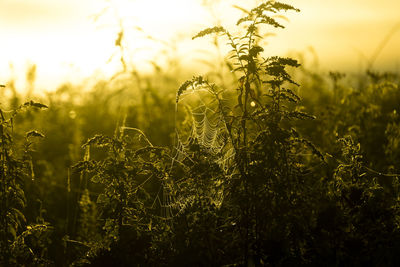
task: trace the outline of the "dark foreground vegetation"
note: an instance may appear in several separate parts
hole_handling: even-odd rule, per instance
[[[24,102],[11,83],[1,88],[0,133],[0,202],[0,266],[310,266],[400,266],[400,164],[400,105],[399,77],[394,74],[369,71],[352,78],[336,71],[324,76],[305,68],[292,58],[274,57],[263,58],[263,48],[259,45],[265,27],[284,27],[269,15],[285,11],[298,11],[293,7],[276,2],[268,2],[254,9],[238,22],[238,26],[244,26],[244,33],[236,36],[220,26],[200,31],[196,38],[211,34],[227,41],[232,50],[228,55],[225,67],[228,71],[195,77],[179,86],[179,76],[161,70],[153,77],[143,77],[136,73],[127,73],[109,81],[99,82],[90,92],[82,93],[80,87],[65,85],[37,101]],[[11,97],[4,97],[6,91],[13,92]]]

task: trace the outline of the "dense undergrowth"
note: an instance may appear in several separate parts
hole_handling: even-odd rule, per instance
[[[267,2],[250,11],[237,22],[240,34],[232,34],[221,26],[200,31],[194,38],[212,34],[224,38],[231,50],[226,58],[226,74],[197,76],[179,85],[180,79],[161,72],[152,78],[129,74],[112,80],[100,82],[89,92],[81,93],[81,88],[65,85],[35,102],[24,102],[11,83],[1,89],[2,99],[7,89],[15,93],[1,102],[0,148],[1,154],[1,241],[1,266],[294,266],[305,265],[342,266],[349,265],[396,266],[400,263],[399,164],[400,158],[399,77],[393,74],[368,71],[353,78],[346,77],[346,73],[334,72],[324,75],[303,67],[295,59],[280,57],[263,58],[263,48],[259,44],[266,27],[284,28],[272,15],[285,11],[299,11],[293,7],[277,2]]]

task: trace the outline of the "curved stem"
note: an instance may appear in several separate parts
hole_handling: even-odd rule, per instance
[[[153,145],[149,140],[142,130],[138,129],[139,128],[129,127],[124,126],[120,128],[123,129],[132,130],[137,132],[142,136],[143,136],[146,142],[152,147],[153,147]]]

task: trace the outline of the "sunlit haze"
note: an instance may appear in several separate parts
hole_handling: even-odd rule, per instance
[[[26,69],[33,64],[37,65],[36,89],[41,90],[51,90],[66,81],[79,83],[88,77],[107,77],[121,70],[120,49],[115,45],[120,31],[124,30],[123,47],[127,63],[148,73],[152,68],[151,61],[161,64],[169,57],[180,56],[182,66],[189,66],[201,56],[199,50],[208,44],[212,47],[211,40],[191,41],[191,36],[204,28],[219,23],[228,27],[234,26],[229,21],[236,20],[243,13],[232,5],[251,9],[256,1],[250,1],[152,0],[87,0],[83,1],[75,0],[0,0],[0,83],[6,83],[12,79],[16,81],[17,87],[24,88]],[[276,36],[270,38],[266,53],[282,55],[291,52],[301,52],[308,56],[308,61],[325,70],[336,70],[341,69],[359,71],[370,62],[376,68],[386,70],[399,70],[400,62],[400,0],[323,0],[292,0],[287,2],[300,9],[301,13],[287,13],[288,22],[284,21],[286,29],[278,31]]]

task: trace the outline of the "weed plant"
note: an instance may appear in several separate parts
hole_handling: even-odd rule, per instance
[[[1,201],[0,220],[0,249],[1,253],[0,258],[0,263],[5,266],[13,266],[31,264],[38,265],[50,263],[46,258],[48,242],[47,238],[50,228],[40,215],[38,217],[34,223],[27,222],[24,212],[26,206],[25,187],[25,182],[29,179],[34,179],[34,174],[31,156],[32,146],[34,139],[45,137],[42,134],[34,130],[27,132],[25,137],[25,141],[22,147],[16,147],[13,137],[14,120],[19,113],[30,108],[47,108],[47,106],[36,102],[31,101],[25,103],[13,111],[5,111],[0,108],[0,135],[1,155],[0,159],[1,163],[0,172],[1,178],[0,183],[1,187],[0,196]]]
[[[162,77],[161,70],[155,78],[140,77],[139,73],[119,75],[108,81],[100,81],[92,91],[80,97],[77,93],[80,89],[67,84],[48,96],[49,110],[40,114],[32,110],[47,107],[34,101],[23,103],[15,91],[9,102],[12,112],[1,110],[1,215],[0,266],[223,266],[347,266],[398,266],[400,262],[399,193],[398,168],[400,135],[398,75],[369,71],[359,76],[357,86],[350,86],[349,74],[333,71],[326,75],[308,70],[295,59],[287,57],[264,57],[264,47],[260,46],[267,29],[284,27],[281,22],[283,12],[299,12],[295,7],[275,1],[268,1],[250,10],[237,23],[237,30],[217,26],[200,31],[193,39],[202,38],[212,35],[226,42],[230,50],[224,63],[233,72],[197,75],[177,87],[177,77]],[[34,145],[35,140],[44,136],[31,128],[40,129],[47,137]]]

